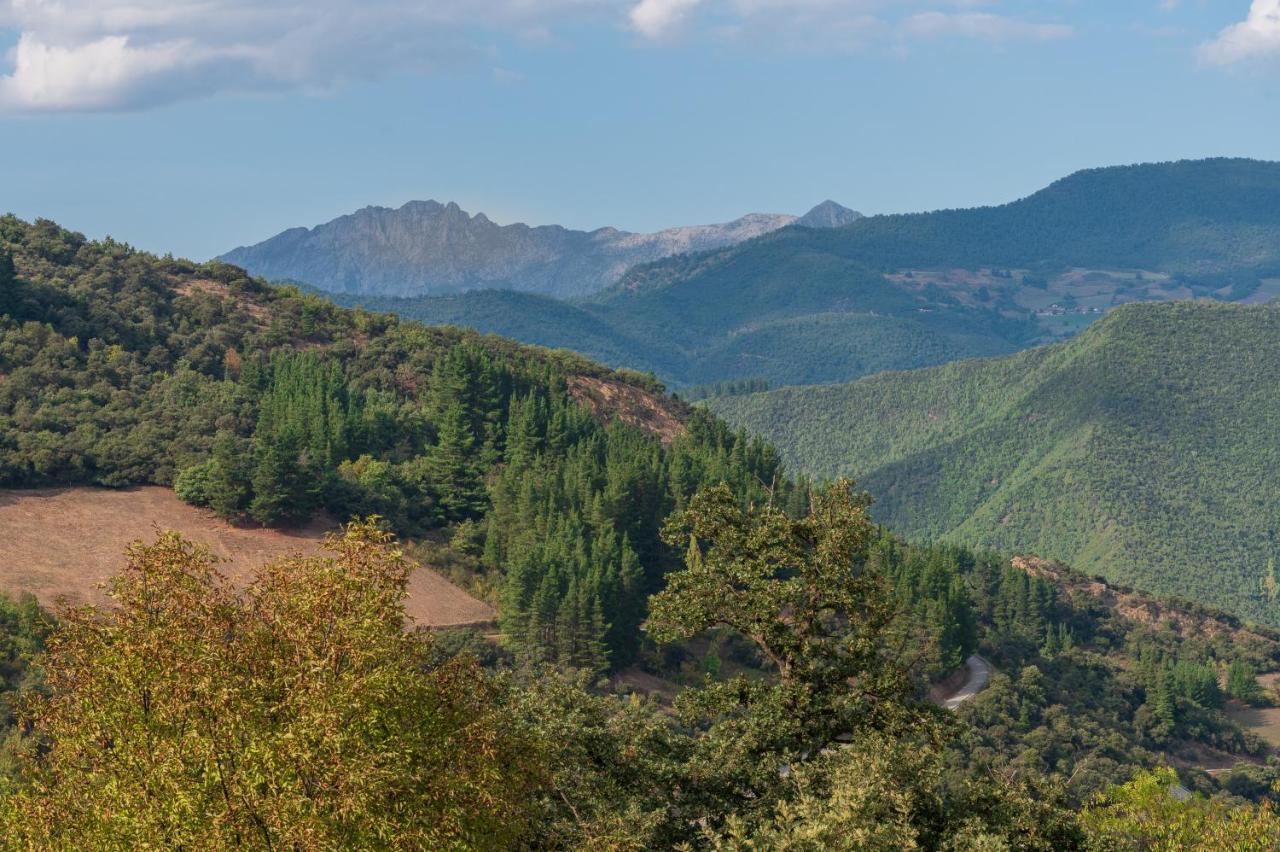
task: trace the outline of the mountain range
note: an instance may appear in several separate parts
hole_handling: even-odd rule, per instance
[[[412,201],[398,208],[369,207],[312,228],[292,228],[253,246],[235,248],[219,258],[268,279],[298,281],[324,291],[383,296],[414,296],[451,294],[482,288],[498,288],[566,297],[585,295],[615,284],[630,267],[673,255],[710,250],[735,244],[793,224],[813,228],[837,228],[857,220],[862,215],[827,200],[801,217],[782,214],[749,214],[728,223],[671,228],[653,233],[632,233],[608,227],[587,232],[554,225],[533,227],[524,224],[498,225],[481,213],[470,215],[453,202]]]
[[[652,371],[673,387],[754,378],[775,386],[847,381],[888,369],[911,369],[963,358],[1004,354],[1070,337],[1117,304],[1188,299],[1259,303],[1280,294],[1280,163],[1218,159],[1095,169],[1071,175],[1022,200],[996,207],[862,218],[835,229],[784,227],[732,246],[701,253],[683,254],[634,267],[610,288],[569,302],[512,292],[470,292],[447,297],[394,300],[344,295],[338,301],[399,313],[428,322],[454,323],[552,347],[570,348],[611,364]]]
[[[955,540],[1066,560],[1081,570],[1158,592],[1218,605],[1257,621],[1280,626],[1276,569],[1280,484],[1273,475],[1280,453],[1280,305],[1247,306],[1202,302],[1123,305],[1073,340],[1000,358],[970,360],[916,371],[887,373],[843,385],[786,388],[757,394],[711,398],[708,403],[718,416],[776,443],[790,469],[821,477],[852,476],[876,497],[876,519],[915,538]]]

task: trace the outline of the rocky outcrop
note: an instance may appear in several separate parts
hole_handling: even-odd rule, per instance
[[[646,234],[603,228],[587,232],[555,226],[498,225],[481,213],[470,215],[452,202],[413,201],[397,209],[369,207],[312,228],[293,228],[256,245],[234,249],[219,258],[271,280],[292,280],[331,292],[384,296],[444,295],[485,288],[511,289],[560,297],[585,295],[614,284],[632,266],[680,254],[712,250],[752,239],[798,221],[796,216],[781,214],[750,214],[728,223],[674,228]],[[805,216],[810,227],[834,227],[853,212],[827,201]]]
[[[849,209],[831,200],[827,200],[816,206],[795,222],[796,225],[813,228],[836,228],[843,227],[864,218],[860,212]]]

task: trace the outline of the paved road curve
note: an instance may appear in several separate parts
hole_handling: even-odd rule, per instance
[[[963,703],[971,699],[987,686],[991,672],[991,667],[989,663],[976,654],[971,656],[965,661],[970,674],[964,684],[954,693],[942,702],[942,706],[949,710],[955,710]]]

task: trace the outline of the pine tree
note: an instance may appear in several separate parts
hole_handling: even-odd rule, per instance
[[[1172,673],[1169,667],[1163,665],[1157,672],[1153,708],[1156,718],[1166,730],[1167,734],[1171,734],[1175,726],[1176,720],[1176,706],[1171,682],[1172,678]]]
[[[460,404],[455,403],[446,410],[437,424],[438,442],[430,451],[428,467],[439,504],[444,508],[448,518],[455,521],[476,514],[483,507],[483,487],[472,456],[476,442],[466,412]]]
[[[0,250],[0,315],[16,315],[19,306],[20,296],[14,265],[10,254]]]
[[[253,496],[248,508],[250,516],[263,525],[272,525],[288,520],[304,517],[311,512],[312,506],[308,493],[306,478],[296,451],[289,442],[275,441],[257,442],[254,453],[255,464],[252,479]]]
[[[1226,684],[1227,695],[1240,701],[1251,702],[1256,701],[1261,695],[1261,690],[1258,684],[1255,671],[1248,664],[1236,661],[1228,665]]]
[[[250,494],[249,469],[247,463],[247,443],[230,432],[221,432],[213,444],[212,461],[207,484],[207,495],[209,506],[221,517],[229,519],[237,515],[247,507]]]

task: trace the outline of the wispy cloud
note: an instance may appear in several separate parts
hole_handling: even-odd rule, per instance
[[[1071,35],[1071,27],[992,13],[993,0],[0,0],[0,27],[17,31],[17,40],[0,69],[0,112],[107,111],[137,109],[224,92],[327,91],[351,82],[397,73],[425,73],[470,61],[489,69],[502,60],[493,50],[499,36],[547,40],[558,25],[590,23],[634,32],[640,39],[660,43],[681,30],[700,38],[821,50],[858,51],[877,44],[898,45],[918,39],[1041,40]],[[511,79],[511,71],[494,72],[497,80]],[[1280,0],[1266,0],[1265,5],[1274,10]]]
[[[862,49],[874,38],[900,43],[910,40],[952,38],[992,41],[1041,40],[1070,37],[1074,30],[1065,24],[1030,21],[1015,16],[975,10],[979,7],[994,5],[992,0],[641,0],[631,10],[631,27],[645,37],[658,39],[667,36],[675,28],[685,24],[696,6],[705,12],[704,17],[715,22],[712,33],[737,37],[753,36],[773,44],[802,44],[812,49],[835,47]]]
[[[1202,45],[1199,51],[1200,58],[1207,63],[1219,65],[1229,65],[1248,60],[1269,57],[1280,57],[1280,0],[1253,0],[1246,19],[1223,30],[1215,39]]]
[[[931,38],[946,37],[960,37],[994,41],[1027,40],[1040,41],[1067,38],[1074,34],[1073,28],[1067,25],[1052,23],[1037,23],[989,13],[965,12],[952,13],[936,11],[912,14],[902,23],[902,31],[908,36]]]

